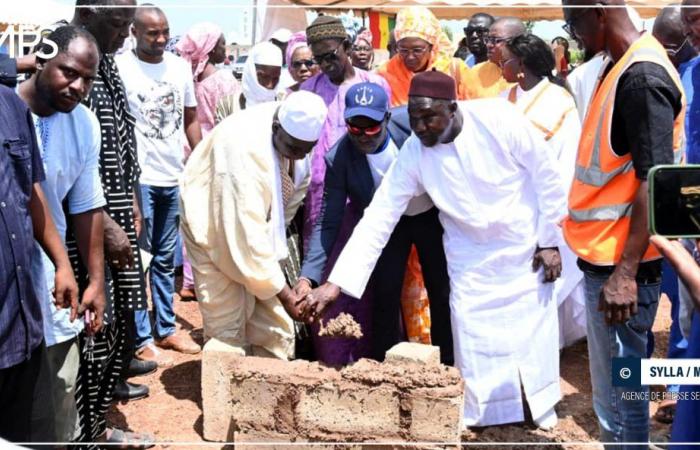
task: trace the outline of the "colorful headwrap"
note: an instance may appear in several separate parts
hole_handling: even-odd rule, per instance
[[[294,33],[289,40],[288,43],[285,56],[285,62],[289,71],[291,72],[291,68],[292,58],[294,53],[296,49],[303,47],[307,47],[308,45],[306,37],[306,33],[303,31],[299,31],[301,32]]]
[[[306,32],[307,40],[309,45],[325,39],[341,39],[343,40],[348,38],[347,32],[341,20],[331,16],[327,16],[323,15],[316,18],[312,24],[307,27]]]
[[[401,39],[408,38],[419,38],[431,44],[432,48],[431,58],[428,67],[430,68],[434,67],[443,72],[447,72],[450,66],[455,49],[447,34],[443,31],[438,20],[435,16],[428,8],[421,6],[410,6],[399,11],[396,20],[396,25],[394,31],[397,44]]]
[[[354,45],[358,45],[359,40],[363,40],[369,44],[370,48],[372,48],[373,44],[373,36],[370,30],[366,29],[357,34],[353,43]]]
[[[194,80],[198,77],[205,68],[209,58],[209,54],[215,47],[223,33],[221,29],[218,25],[207,22],[195,24],[175,46],[180,56],[191,64]]]

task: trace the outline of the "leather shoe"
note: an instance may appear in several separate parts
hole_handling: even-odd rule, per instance
[[[165,353],[158,349],[153,343],[150,343],[136,350],[135,355],[135,359],[143,361],[153,361],[160,367],[169,367],[173,366],[174,362],[172,358]]]
[[[155,342],[160,347],[166,349],[171,349],[181,353],[192,354],[196,354],[201,351],[201,347],[188,336],[186,337],[174,334]]]
[[[115,388],[113,396],[114,400],[123,401],[134,400],[146,397],[149,393],[149,389],[146,385],[142,385],[130,383],[120,379]]]
[[[151,360],[143,360],[136,358],[132,358],[126,373],[127,378],[146,375],[156,371],[158,366],[158,362]]]

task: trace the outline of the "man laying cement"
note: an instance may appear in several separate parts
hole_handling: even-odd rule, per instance
[[[180,206],[183,235],[194,273],[195,288],[202,315],[205,334],[250,354],[288,359],[294,353],[294,332],[292,318],[297,318],[296,294],[286,283],[280,264],[288,255],[285,230],[305,195],[309,183],[310,165],[307,156],[317,141],[328,111],[322,99],[313,93],[303,91],[291,94],[283,103],[270,102],[249,109],[225,119],[197,146],[187,164],[181,184]]]

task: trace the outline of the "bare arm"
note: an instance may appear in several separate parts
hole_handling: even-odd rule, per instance
[[[637,285],[635,277],[641,260],[649,244],[650,236],[647,227],[648,198],[646,180],[640,186],[635,197],[632,207],[629,236],[625,244],[621,258],[613,273],[604,285],[598,309],[604,312],[607,323],[623,323],[628,320],[630,316],[637,313]]]
[[[197,118],[197,114],[196,107],[185,107],[184,112],[185,131],[190,148],[191,148],[193,152],[197,145],[202,139],[201,127],[199,122]]]
[[[105,303],[104,280],[104,241],[103,210],[100,208],[73,216],[76,240],[81,257],[88,270],[89,278],[89,284],[82,297],[79,313],[87,309],[93,312],[94,316],[91,322],[91,331],[96,332],[100,330],[102,326]]]
[[[39,183],[33,183],[32,194],[29,205],[33,226],[34,237],[53,263],[56,269],[54,288],[54,296],[57,307],[71,307],[70,320],[74,320],[77,314],[78,302],[78,289],[66,250],[51,217],[47,202]]]

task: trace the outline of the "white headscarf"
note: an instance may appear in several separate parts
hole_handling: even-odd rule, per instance
[[[273,89],[268,89],[260,85],[257,78],[256,64],[271,66],[282,67],[282,52],[278,47],[269,42],[261,42],[253,47],[247,60],[243,71],[242,80],[242,88],[246,101],[246,107],[276,100],[279,84]]]

